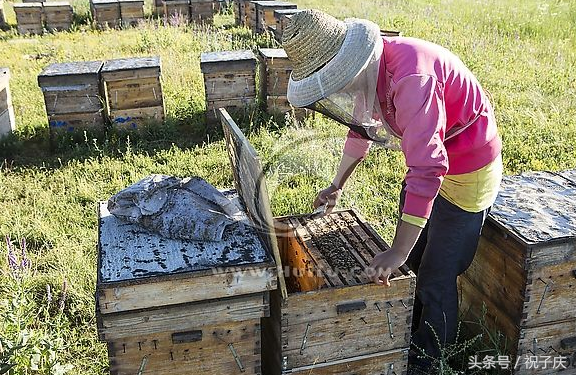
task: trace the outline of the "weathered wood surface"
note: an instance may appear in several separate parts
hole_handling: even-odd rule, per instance
[[[228,322],[237,322],[261,318],[269,316],[269,292],[260,293],[229,298],[203,301],[167,307],[158,307],[142,311],[114,314],[98,315],[98,330],[100,339],[104,341],[114,341],[129,337],[136,337],[152,335],[158,333],[172,331],[176,329],[180,331],[188,331],[199,327]]]
[[[149,125],[153,123],[162,123],[165,117],[164,112],[164,107],[160,106],[155,107],[138,108],[128,109],[110,110],[107,115],[113,127],[127,129],[136,129],[145,125]]]
[[[162,8],[163,12],[162,12],[165,17],[176,17],[174,16],[182,17],[185,22],[189,21],[190,15],[190,4],[189,0],[171,0],[167,1],[162,1]]]
[[[173,331],[160,333],[148,336],[126,338],[108,343],[108,348],[111,374],[120,375],[133,375],[138,373],[140,369],[144,367],[143,373],[163,375],[174,374],[178,375],[199,374],[261,374],[260,355],[261,346],[260,337],[260,319],[256,319],[240,322],[228,322],[215,325],[202,326],[192,330],[184,331],[179,331],[177,326]]]
[[[277,243],[273,219],[262,165],[257,153],[240,130],[234,121],[224,109],[220,109],[219,112],[221,124],[224,132],[227,148],[236,188],[245,208],[251,224],[269,253],[273,255],[276,262],[277,275],[282,296],[287,297],[286,285],[282,272],[282,263]]]
[[[257,25],[256,23],[257,32],[262,33],[266,32],[270,28],[274,29],[276,26],[276,20],[274,14],[274,10],[285,9],[297,9],[297,5],[292,3],[280,1],[264,1],[257,3],[256,7],[257,15]]]
[[[125,58],[109,60],[105,62],[101,70],[102,78],[109,81],[124,79],[138,79],[159,76],[161,71],[161,61],[159,56],[154,56],[148,57]],[[123,71],[129,75],[121,75]]]
[[[245,7],[246,21],[246,26],[254,32],[257,32],[257,25],[258,19],[257,6],[259,2],[272,1],[275,0],[251,0],[246,3]]]
[[[92,113],[73,113],[53,114],[48,116],[48,122],[51,134],[55,132],[71,132],[79,130],[93,130],[95,129],[104,130],[104,120],[102,112],[94,112]]]
[[[155,107],[163,107],[163,99],[161,82],[158,76],[151,78],[144,78],[139,80],[105,81],[104,87],[106,91],[107,105],[110,110],[116,110],[140,108]]]
[[[191,2],[190,7],[190,20],[193,22],[203,24],[212,24],[217,2],[213,1],[203,2]]]
[[[383,352],[370,355],[360,356],[350,359],[336,361],[328,363],[322,363],[291,370],[283,372],[282,375],[292,374],[307,375],[348,375],[352,374],[357,375],[406,375],[407,367],[408,350],[395,350],[393,351]]]
[[[45,25],[47,30],[53,30],[60,31],[69,30],[72,24],[73,18],[73,9],[69,2],[44,2],[43,5]]]
[[[43,33],[43,10],[42,3],[36,2],[32,3],[17,3],[13,4],[13,9],[15,13],[17,22],[17,29],[20,34],[27,34],[38,35]]]
[[[242,13],[242,9],[241,2],[244,0],[233,0],[233,8],[235,19],[235,26],[241,26],[243,17]]]
[[[210,52],[201,54],[201,70],[203,74],[219,72],[229,73],[247,71],[255,71],[257,58],[251,50],[239,50],[237,51]]]
[[[576,235],[576,211],[576,183],[560,175],[550,172],[533,172],[516,176],[504,177],[500,192],[491,212],[492,219],[518,237],[519,241],[527,245],[536,244],[559,239],[574,239]]]
[[[0,0],[0,28],[6,28],[7,26],[4,9],[4,1],[2,0]]]
[[[119,0],[121,21],[124,27],[136,26],[139,22],[144,20],[144,0]]]
[[[283,49],[259,49],[260,69],[260,88],[261,98],[266,100],[267,96],[281,96],[285,97],[287,94],[288,83],[292,69],[292,65]]]
[[[55,63],[49,65],[38,75],[38,82],[40,87],[55,86],[65,86],[77,84],[86,83],[94,85],[98,83],[100,71],[103,65],[103,61],[82,61],[78,62]]]
[[[3,111],[0,111],[0,138],[4,136],[9,134],[16,129],[16,125],[15,120],[14,111],[12,106],[11,106]]]
[[[275,30],[275,36],[277,40],[281,42],[282,38],[282,34],[285,27],[286,21],[294,14],[303,10],[299,9],[279,9],[274,11],[275,25],[276,23]]]
[[[204,74],[204,80],[206,100],[232,99],[237,98],[254,98],[256,95],[256,80],[255,73],[251,72],[228,73],[230,74],[218,73]]]
[[[121,22],[120,6],[118,0],[91,0],[90,4],[93,18],[96,23],[100,28],[104,28],[108,27],[113,28],[120,26]]]

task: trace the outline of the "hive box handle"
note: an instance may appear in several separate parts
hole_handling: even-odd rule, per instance
[[[563,350],[574,349],[576,349],[576,336],[572,337],[571,337],[563,339],[560,341],[560,345]]]
[[[197,342],[202,340],[202,330],[195,330],[193,331],[189,331],[173,333],[172,336],[172,340],[173,344],[189,343],[193,342]]]
[[[337,314],[347,313],[347,312],[363,310],[366,308],[366,303],[363,301],[349,301],[351,302],[347,302],[341,303],[336,306],[337,312]]]

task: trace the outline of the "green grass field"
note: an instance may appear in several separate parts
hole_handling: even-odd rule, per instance
[[[252,36],[247,30],[233,27],[233,16],[227,14],[216,16],[216,27],[206,28],[187,26],[165,27],[156,19],[134,29],[98,32],[86,25],[77,24],[73,32],[50,34],[40,37],[19,37],[14,30],[0,32],[0,65],[9,67],[12,74],[11,86],[18,131],[0,142],[0,234],[16,241],[25,238],[33,269],[13,278],[9,271],[6,244],[0,244],[0,361],[16,361],[10,374],[63,374],[70,363],[72,374],[105,374],[107,367],[105,345],[98,342],[95,319],[95,303],[97,224],[96,203],[152,173],[202,177],[219,188],[232,187],[232,177],[224,144],[218,131],[206,134],[203,122],[204,91],[199,65],[200,52],[276,45],[272,39]],[[503,157],[507,175],[529,170],[558,170],[576,167],[576,3],[566,0],[528,0],[520,2],[508,0],[386,0],[364,1],[338,0],[296,0],[300,8],[316,7],[339,17],[369,18],[385,29],[401,30],[405,35],[423,38],[446,46],[462,57],[492,97],[504,146]],[[139,134],[100,134],[80,136],[77,142],[62,139],[51,151],[42,96],[36,76],[48,63],[148,55],[160,55],[163,66],[162,81],[168,120],[165,126],[149,128]],[[265,163],[274,214],[281,215],[309,212],[315,193],[330,182],[336,169],[346,129],[319,117],[301,123],[278,121],[252,111],[240,123]],[[347,186],[340,206],[358,208],[389,242],[395,224],[397,197],[405,169],[402,154],[374,148]],[[74,0],[78,22],[87,20],[88,0]],[[9,23],[16,23],[10,3],[5,3]],[[21,342],[23,347],[9,350]]]

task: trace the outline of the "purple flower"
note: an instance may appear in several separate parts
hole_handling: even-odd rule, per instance
[[[21,270],[23,271],[31,268],[31,260],[27,257],[26,250],[26,242],[25,238],[21,238]]]
[[[13,245],[8,235],[5,236],[8,252],[8,263],[10,268],[13,273],[17,271],[18,269],[18,264],[16,256],[14,252]]]
[[[59,299],[58,308],[60,313],[62,313],[64,309],[67,295],[67,282],[65,279],[63,282],[61,294]]]
[[[48,307],[50,305],[52,301],[52,297],[51,288],[50,284],[46,284],[46,288],[47,300]]]

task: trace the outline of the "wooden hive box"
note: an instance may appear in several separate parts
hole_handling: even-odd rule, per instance
[[[95,128],[102,129],[104,125],[102,100],[100,94],[100,72],[103,62],[99,61],[90,61],[86,62],[79,62],[57,63],[48,66],[38,75],[38,83],[43,93],[51,136],[58,131],[71,131]]]
[[[69,2],[46,2],[43,4],[44,10],[44,14],[46,29],[50,31],[65,31],[70,29],[73,21],[73,9]]]
[[[220,108],[220,114],[237,189],[252,210],[254,224],[272,237],[270,244],[278,248],[283,275],[279,290],[271,294],[270,318],[263,320],[263,349],[262,354],[263,372],[268,375],[287,374],[346,374],[373,375],[387,373],[405,374],[411,326],[415,276],[406,266],[394,271],[390,289],[372,283],[363,272],[377,253],[390,249],[370,226],[353,210],[337,211],[323,218],[312,219],[308,216],[279,217],[273,220],[262,167],[254,150],[225,110]]]
[[[129,27],[136,26],[139,22],[144,20],[144,0],[119,0],[120,14],[121,18],[122,26]]]
[[[239,109],[243,110],[252,106],[255,102],[256,94],[255,81],[257,60],[253,52],[249,50],[241,50],[239,51],[229,51],[205,53],[201,53],[201,70],[204,77],[204,81],[206,100],[206,112],[207,120],[210,124],[217,119],[217,109],[222,107]]]
[[[128,58],[105,61],[101,75],[106,107],[106,113],[114,127],[129,129],[134,129],[151,122],[163,122],[165,117],[161,80],[161,62],[159,57],[145,57],[141,58]]]
[[[279,9],[274,11],[275,29],[274,33],[277,40],[280,41],[282,40],[282,34],[284,29],[287,22],[293,14],[302,11],[298,9]]]
[[[242,7],[243,0],[234,0],[233,3],[233,8],[235,19],[235,25],[238,26],[242,26],[243,22],[243,14],[242,16],[243,5]]]
[[[459,278],[459,290],[461,294],[461,311],[468,320],[478,321],[482,317],[483,305],[487,309],[485,319],[489,329],[500,331],[507,339],[507,352],[519,356],[566,356],[570,359],[569,369],[560,373],[568,375],[576,373],[576,259],[576,170],[557,173],[547,172],[536,172],[504,178],[500,193],[484,227],[475,259],[465,274]],[[549,366],[547,370],[520,366],[515,374],[551,374],[559,371]]]
[[[11,133],[15,130],[15,120],[10,89],[9,86],[10,76],[10,72],[8,68],[0,68],[0,138],[1,138]]]
[[[17,23],[17,29],[20,34],[40,35],[43,31],[43,10],[42,3],[36,2],[32,2],[30,3],[19,3],[13,4],[13,8],[16,15]]]
[[[267,252],[256,232],[246,219],[227,228],[221,241],[187,241],[165,238],[143,229],[137,225],[122,222],[109,213],[104,201],[99,207],[99,239],[96,313],[99,337],[107,343],[111,375],[152,374],[159,375],[218,374],[261,374],[260,352],[261,348],[260,318],[269,315],[269,291],[277,287],[277,271],[272,256]],[[226,197],[240,206],[235,191],[223,191]]]
[[[258,33],[271,32],[275,34],[276,22],[274,15],[274,10],[289,9],[297,9],[297,5],[292,3],[280,1],[266,1],[257,3],[257,13],[256,30]]]
[[[213,20],[214,14],[216,10],[216,1],[208,0],[191,0],[190,7],[190,18],[192,22],[203,24],[213,24]]]
[[[258,15],[257,8],[258,2],[263,1],[274,1],[272,0],[250,0],[245,2],[245,26],[249,28],[253,32],[257,32],[258,20]]]
[[[298,118],[304,117],[307,113],[306,109],[292,107],[287,99],[287,91],[288,83],[292,69],[292,65],[283,49],[259,48],[260,72],[260,99],[269,114],[284,114],[288,112],[292,113]]]
[[[120,26],[121,22],[120,5],[118,0],[91,0],[91,10],[93,19],[97,26],[99,28],[103,29],[108,27],[111,28],[116,28]]]
[[[4,1],[2,0],[0,0],[0,29],[3,29],[7,27],[7,24],[4,9]]]
[[[176,18],[180,19],[185,23],[189,22],[190,16],[190,0],[167,0],[162,2],[163,4],[163,11],[162,13],[164,17],[171,18]]]

